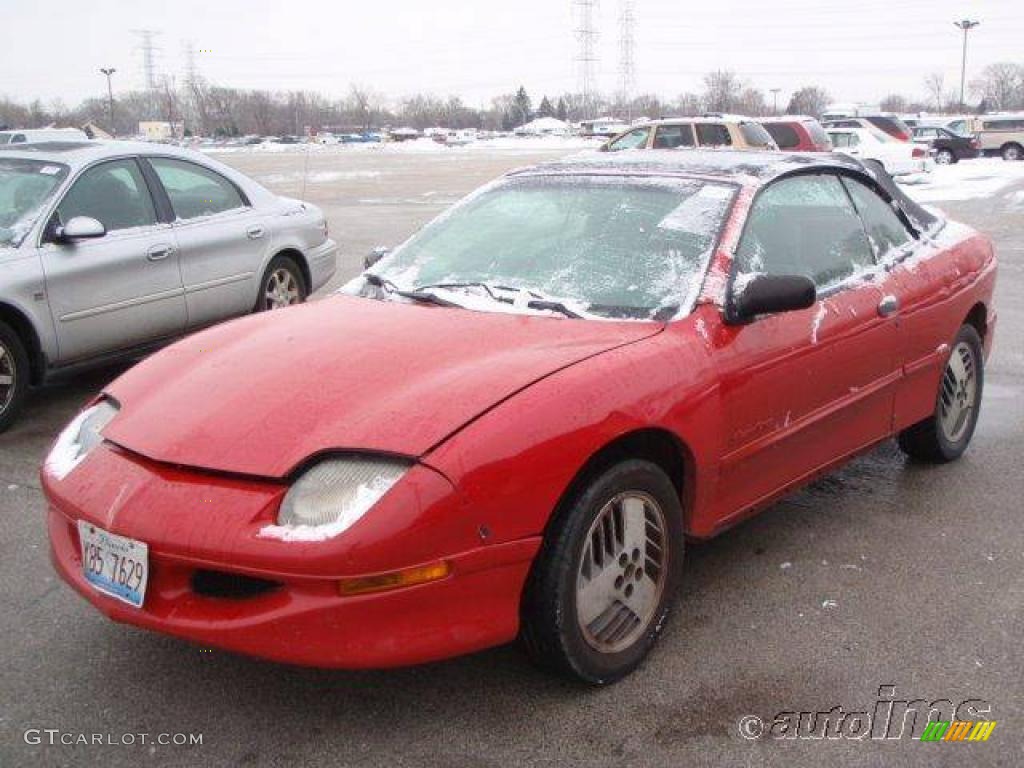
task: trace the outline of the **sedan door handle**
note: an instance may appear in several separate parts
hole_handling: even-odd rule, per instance
[[[147,257],[149,261],[159,261],[165,259],[174,253],[174,248],[169,245],[160,245],[154,246],[147,251]]]
[[[247,229],[247,234],[248,238],[253,240],[262,238],[264,234],[264,228],[261,226],[254,226]]]
[[[887,295],[883,297],[878,306],[878,314],[882,317],[887,317],[892,315],[899,310],[899,301],[897,297],[893,295]]]

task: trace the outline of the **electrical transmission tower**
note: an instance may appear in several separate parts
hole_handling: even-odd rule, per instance
[[[141,53],[144,84],[149,91],[157,89],[156,54],[160,50],[155,44],[155,39],[161,32],[148,29],[132,30],[132,34],[136,35],[140,41],[137,48]]]
[[[182,43],[185,66],[185,84],[189,89],[193,88],[198,79],[198,69],[196,63],[195,50],[193,41],[189,40]]]
[[[579,20],[576,35],[578,46],[577,63],[579,67],[579,83],[583,101],[582,108],[584,119],[590,116],[594,101],[598,60],[597,43],[599,35],[597,27],[597,14],[599,7],[599,0],[573,0]]]
[[[632,119],[632,100],[636,84],[635,61],[635,37],[634,33],[636,21],[633,0],[621,0],[619,49],[620,57],[619,67],[621,99],[627,110],[630,123]]]

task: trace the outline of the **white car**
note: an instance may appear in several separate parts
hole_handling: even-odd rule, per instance
[[[905,175],[931,171],[933,166],[927,149],[912,143],[881,139],[875,132],[856,128],[827,130],[828,135],[832,142],[835,151],[849,155],[867,163],[873,161],[879,163],[890,176]]]
[[[0,131],[0,145],[48,142],[75,142],[86,141],[90,138],[82,130],[69,128],[70,129],[42,129],[10,130]]]

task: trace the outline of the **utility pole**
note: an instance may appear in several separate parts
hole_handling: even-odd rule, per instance
[[[109,123],[109,127],[112,135],[116,135],[116,131],[114,125],[114,101],[112,91],[112,75],[116,72],[116,68],[101,68],[99,71],[106,76],[108,89],[108,101]]]
[[[966,67],[968,32],[972,29],[980,25],[979,21],[970,20],[965,18],[964,20],[954,22],[954,25],[963,31],[962,68],[961,78],[960,101],[961,109],[965,109],[965,89]]]
[[[595,81],[596,66],[598,61],[598,55],[596,46],[598,35],[596,24],[596,14],[599,4],[599,0],[573,0],[574,4],[578,8],[579,24],[576,30],[576,36],[579,45],[577,59],[580,70],[580,88],[583,100],[582,110],[584,119],[590,116],[590,111]]]
[[[773,88],[769,90],[773,97],[773,115],[778,115],[778,95],[782,89],[778,88]]]
[[[634,5],[632,0],[621,0],[620,27],[620,76],[621,98],[627,109],[627,119],[632,124],[633,114],[633,93],[635,86],[635,63],[634,59],[635,47],[635,39],[634,35],[635,23]]]

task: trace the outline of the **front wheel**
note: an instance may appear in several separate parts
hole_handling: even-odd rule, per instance
[[[1006,144],[1001,151],[1002,158],[1006,161],[1017,161],[1024,158],[1024,148],[1017,144]]]
[[[674,485],[660,468],[648,461],[628,460],[609,468],[582,490],[555,522],[534,565],[523,602],[521,639],[535,663],[589,684],[602,685],[616,681],[638,666],[653,646],[664,625],[680,579],[684,537],[681,505]]]
[[[933,415],[901,432],[898,439],[901,449],[913,459],[934,463],[945,463],[958,459],[969,445],[976,427],[984,387],[984,363],[982,341],[976,329],[969,325],[963,325],[957,335],[941,379]]]
[[[276,256],[269,264],[262,279],[260,292],[255,311],[264,311],[278,309],[304,302],[308,295],[308,291],[302,271],[293,259],[287,256]]]
[[[5,431],[14,422],[21,410],[30,382],[29,359],[23,343],[18,335],[5,323],[0,322],[0,432]]]

